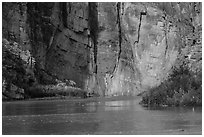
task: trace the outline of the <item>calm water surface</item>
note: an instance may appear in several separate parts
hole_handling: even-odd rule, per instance
[[[59,135],[66,134],[132,134],[202,134],[202,107],[188,107],[154,108],[149,108],[143,107],[139,104],[140,98],[135,99],[117,100],[101,100],[97,99],[93,100],[84,100],[76,101],[60,100],[38,101],[30,101],[8,102],[3,102],[2,107],[2,134],[55,134]]]

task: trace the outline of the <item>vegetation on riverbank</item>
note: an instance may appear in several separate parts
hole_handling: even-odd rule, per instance
[[[161,85],[152,89],[143,95],[143,99],[141,103],[147,106],[183,106],[202,105],[202,72],[198,72],[197,74],[194,73],[189,71],[186,67],[182,66],[180,68],[173,71],[168,80],[164,81]]]
[[[85,98],[88,96],[85,91],[80,88],[77,88],[75,82],[71,80],[66,80],[62,81],[51,75],[47,73],[43,70],[36,70],[35,62],[29,51],[25,51],[21,50],[21,46],[18,43],[14,42],[10,42],[5,39],[3,39],[2,46],[3,53],[2,62],[2,68],[3,72],[2,77],[2,99],[3,101],[8,100],[20,100],[34,98],[42,98],[63,97],[61,98],[68,97],[76,97]],[[44,77],[37,78],[35,77],[40,75],[37,73],[41,73]],[[40,84],[39,80],[45,82]]]

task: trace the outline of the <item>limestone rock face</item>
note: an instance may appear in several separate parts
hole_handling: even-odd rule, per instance
[[[90,54],[88,34],[88,16],[87,18],[88,10],[88,5],[85,3],[65,3],[65,7],[66,17],[64,25],[61,31],[57,30],[56,31],[54,35],[52,43],[51,43],[46,55],[46,69],[51,71],[50,72],[56,75],[61,79],[71,79],[75,81],[78,85],[79,87],[84,86],[84,81],[87,76],[89,72],[88,66],[89,62],[89,54]]]
[[[141,75],[141,86],[148,89],[157,85],[159,85],[162,80],[167,76],[177,57],[178,52],[176,49],[177,45],[176,41],[177,35],[175,26],[171,26],[169,22],[163,18],[164,14],[162,11],[150,5],[137,3],[126,4],[125,7],[124,25],[126,33],[126,36],[130,42],[132,49],[134,54],[135,66],[139,71]]]
[[[106,95],[115,95],[137,94],[140,92],[148,89],[158,85],[166,78],[177,57],[178,52],[176,48],[177,46],[175,41],[177,37],[176,32],[176,28],[170,24],[167,20],[163,19],[164,13],[160,10],[156,8],[151,5],[139,3],[117,3],[99,3],[99,19],[101,31],[100,30],[98,41],[98,75],[99,85]]]
[[[194,34],[198,31],[191,32],[192,26],[196,28],[200,25],[200,18],[199,11],[194,12],[197,6],[198,10],[199,4],[189,3],[183,3],[179,4],[171,3],[98,3],[100,30],[98,40],[98,80],[98,85],[102,93],[106,95],[124,95],[137,94],[140,92],[145,91],[161,84],[161,82],[168,78],[168,75],[172,72],[172,68],[177,65],[178,66],[177,62],[178,58],[181,58],[181,50],[183,43],[180,41],[185,41],[183,37],[188,35],[189,32]],[[199,46],[195,46],[193,49],[186,47],[190,52],[191,62],[191,68],[195,68],[196,63],[201,69],[200,62],[201,54],[199,54]],[[193,18],[191,22],[189,18]],[[186,43],[190,44],[187,40]],[[197,51],[192,53],[193,50]],[[193,59],[195,63],[192,63]]]
[[[123,27],[122,16],[122,7],[121,3],[98,3],[99,28],[100,28],[98,39],[98,43],[97,47],[98,49],[97,60],[97,67],[98,69],[97,74],[98,86],[98,90],[100,94],[109,96],[112,95],[129,95],[137,93],[136,87],[137,89],[136,83],[140,80],[135,78],[139,73],[135,70],[133,62],[134,62],[133,54],[130,43],[126,39]]]
[[[201,37],[202,25],[201,13],[200,11],[201,7],[199,3],[133,3],[129,2],[95,3],[82,3],[78,2],[58,3],[31,3],[3,3],[3,38],[19,43],[23,50],[29,50],[33,58],[35,58],[35,75],[39,83],[47,84],[55,78],[63,81],[70,80],[76,82],[76,87],[80,87],[88,92],[98,94],[102,96],[121,95],[135,95],[159,85],[166,79],[171,72],[173,67],[178,64],[181,55],[189,59],[189,66],[196,71],[202,68]]]
[[[70,79],[75,81],[79,87],[84,87],[85,80],[88,76],[89,72],[90,48],[89,47],[88,24],[88,3],[50,3],[47,5],[39,5],[35,3],[27,3],[33,11],[29,11],[29,22],[31,26],[31,29],[36,28],[36,29],[31,31],[31,39],[33,40],[33,44],[35,56],[38,60],[40,67],[44,69],[58,78],[62,80]],[[34,17],[36,11],[36,17]]]

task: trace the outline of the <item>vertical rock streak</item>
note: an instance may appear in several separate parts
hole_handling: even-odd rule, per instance
[[[64,27],[68,28],[67,27],[67,20],[68,16],[67,9],[67,3],[65,2],[60,2],[60,7],[62,20]]]
[[[117,58],[115,65],[111,74],[112,79],[113,78],[113,74],[117,71],[119,65],[121,53],[122,51],[122,39],[123,41],[122,35],[121,20],[121,2],[118,2],[116,6],[117,10],[117,20],[118,34],[118,46],[119,48]]]
[[[118,16],[117,14],[118,18],[117,16],[118,20],[118,27],[119,35],[118,33],[119,42],[119,46],[118,57],[118,61],[119,61],[122,48],[121,50],[122,41],[122,37],[121,26],[121,14],[120,16],[121,10],[121,4],[119,1],[117,4],[117,12]]]
[[[165,36],[165,40],[166,46],[164,55],[166,56],[167,51],[168,47],[168,39],[167,41],[168,37],[167,35],[168,31],[167,21],[167,17],[165,13],[164,16],[165,14],[164,18],[165,26],[164,24],[165,29],[164,30]]]
[[[93,41],[94,51],[94,62],[95,64],[94,63],[95,67],[94,72],[97,73],[97,46],[98,30],[98,14],[97,7],[97,3],[93,2],[90,2],[88,8],[89,6],[89,22],[90,36],[91,37]]]
[[[146,15],[146,11],[144,12],[141,11],[140,14],[139,23],[137,35],[138,35],[137,39],[134,43],[134,45],[137,43],[139,43],[140,36],[140,32],[142,20],[142,16],[145,15]]]

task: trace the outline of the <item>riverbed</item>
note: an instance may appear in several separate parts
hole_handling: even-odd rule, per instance
[[[142,99],[139,97],[131,98],[126,99],[122,98],[86,99],[64,100],[41,100],[6,102],[2,102],[2,135],[20,135],[24,134],[29,135],[51,135],[78,134],[82,135],[93,134],[128,134],[134,134],[138,135],[143,134],[164,134],[168,135],[173,134],[202,134],[202,107],[154,107],[150,108],[141,106],[138,102]]]

